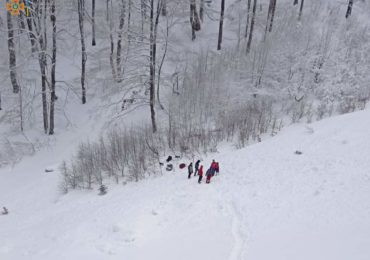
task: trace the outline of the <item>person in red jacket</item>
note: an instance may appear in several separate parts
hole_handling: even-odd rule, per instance
[[[211,166],[210,167],[212,174],[213,177],[215,174],[216,169],[217,165],[215,161],[216,160],[212,160]]]
[[[220,174],[219,173],[219,164],[220,163],[216,162],[215,169],[216,175]]]
[[[200,184],[202,180],[203,176],[203,166],[202,164],[198,170],[198,176],[199,174],[198,183]]]

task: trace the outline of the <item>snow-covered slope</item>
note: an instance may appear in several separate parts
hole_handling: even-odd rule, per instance
[[[44,168],[64,157],[58,149],[49,151],[48,157],[41,153],[23,161],[13,169],[0,169],[0,205],[9,208],[9,214],[0,216],[0,260],[45,259],[65,260],[96,259],[158,259],[165,260],[196,259],[231,260],[241,259],[264,260],[366,260],[370,259],[370,161],[368,157],[370,153],[370,109],[325,120],[309,125],[296,125],[285,129],[275,137],[242,150],[225,149],[203,160],[206,168],[213,157],[220,162],[221,174],[213,179],[211,185],[197,184],[195,177],[188,181],[185,172],[178,171],[138,183],[130,183],[124,186],[110,186],[108,194],[98,197],[96,191],[72,192],[66,195],[58,195],[58,173],[43,173]],[[296,150],[302,151],[301,155],[295,154]]]

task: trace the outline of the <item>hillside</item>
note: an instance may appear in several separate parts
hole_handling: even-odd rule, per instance
[[[369,161],[366,155],[370,153],[370,141],[368,134],[370,127],[370,109],[363,111],[332,118],[308,125],[300,124],[285,128],[279,135],[241,150],[225,147],[218,152],[202,159],[206,167],[212,158],[220,161],[221,174],[213,178],[211,185],[198,184],[195,178],[188,180],[185,172],[178,169],[173,173],[166,173],[162,176],[137,183],[129,183],[123,187],[112,185],[105,196],[97,196],[97,191],[85,192],[74,192],[61,196],[57,191],[58,172],[45,173],[44,168],[50,166],[51,158],[58,158],[57,151],[50,151],[47,157],[43,153],[23,161],[16,168],[0,170],[0,203],[7,206],[10,214],[0,216],[0,258],[12,260],[25,259],[170,259],[224,259],[286,260],[303,259],[368,260],[370,253],[368,245],[370,241],[370,186]],[[302,155],[294,154],[298,149]]]
[[[101,260],[110,259],[148,260],[370,260],[370,159],[370,108],[370,2],[363,0],[300,0],[293,6],[293,0],[226,0],[221,49],[217,50],[222,0],[36,0],[30,2],[29,14],[10,15],[5,8],[6,0],[0,6],[0,260]],[[220,162],[221,174],[213,178],[211,184],[198,184],[195,176],[188,181],[186,168],[181,170],[177,164],[195,162],[200,157],[206,172],[213,158]],[[176,155],[174,171],[165,171],[167,155]],[[108,193],[98,197],[98,188],[103,184],[108,187]]]
[[[226,1],[222,51],[216,51],[219,22],[220,0],[206,1],[204,22],[195,40],[191,40],[188,2],[180,0],[168,0],[168,16],[159,18],[157,70],[162,67],[161,76],[157,83],[159,90],[155,110],[159,127],[166,129],[170,123],[180,128],[183,120],[197,122],[198,131],[210,131],[221,116],[227,119],[239,116],[240,110],[249,109],[254,100],[274,109],[268,112],[270,117],[284,120],[284,125],[299,121],[313,121],[337,114],[352,112],[363,108],[370,96],[370,91],[368,86],[370,65],[369,3],[365,1],[355,1],[350,19],[344,19],[347,5],[339,0],[306,1],[302,18],[298,20],[298,6],[293,6],[291,0],[282,0],[278,2],[273,30],[264,38],[269,0],[259,0],[256,13],[254,34],[250,54],[246,54],[247,1]],[[113,33],[114,47],[118,44],[118,20],[121,0],[110,0],[112,22],[107,21],[106,2],[96,1],[96,46],[91,46],[91,2],[86,0],[86,13],[85,29],[87,45],[86,83],[87,91],[87,104],[81,105],[81,51],[78,23],[77,0],[56,1],[58,38],[56,74],[55,130],[53,136],[45,135],[43,130],[42,99],[38,53],[30,53],[30,40],[28,35],[17,30],[15,39],[18,79],[22,88],[21,95],[13,94],[9,72],[6,9],[0,8],[0,77],[3,83],[0,87],[1,102],[0,119],[0,166],[17,163],[26,155],[34,154],[46,147],[53,147],[78,131],[93,140],[113,126],[147,125],[150,121],[148,78],[149,74],[148,56],[149,52],[149,23],[145,22],[142,30],[139,1],[132,1],[130,21],[128,15],[124,24],[122,50],[124,72],[122,82],[114,80],[110,63],[110,33]],[[49,35],[48,55],[51,55],[51,26],[48,20],[44,29]],[[47,89],[47,108],[50,109],[50,90]],[[21,21],[13,18],[15,30]],[[48,78],[51,72],[51,64],[48,60]],[[136,38],[139,33],[145,34],[141,40]],[[173,121],[169,122],[170,111]]]

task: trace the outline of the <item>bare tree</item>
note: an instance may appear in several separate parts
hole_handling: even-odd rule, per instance
[[[223,26],[224,14],[225,4],[225,0],[222,0],[221,3],[221,8],[220,17],[219,26],[218,43],[217,50],[221,50],[222,39],[223,31]]]
[[[248,0],[247,9],[247,21],[245,33],[245,38],[249,37],[248,36],[248,33],[250,18],[251,2],[251,0]]]
[[[11,83],[13,88],[13,93],[19,93],[20,88],[18,83],[17,76],[16,66],[17,66],[16,58],[16,54],[14,40],[14,33],[12,17],[10,13],[11,12],[7,12],[7,20],[8,38],[8,42],[9,62],[9,67]],[[8,4],[9,0],[7,0]]]
[[[92,0],[92,18],[91,16],[92,22],[92,46],[96,46],[96,40],[95,25],[95,8],[96,10],[95,5],[96,1],[94,0]]]
[[[203,23],[204,21],[204,0],[200,0],[200,9],[199,11],[200,19]]]
[[[166,16],[167,14],[167,0],[162,0],[162,16]]]
[[[154,0],[150,0],[150,75],[149,79],[150,101],[150,109],[151,115],[152,129],[153,133],[157,132],[157,128],[155,116],[155,89],[156,69],[156,62],[157,40],[157,35],[159,20],[160,15],[162,6],[162,1],[158,0],[157,3],[156,13],[154,13]]]
[[[32,15],[32,20],[34,25],[36,37],[34,38],[38,39],[38,45],[37,49],[38,53],[38,58],[40,69],[41,75],[42,101],[43,121],[44,131],[47,135],[49,125],[48,116],[47,93],[47,86],[48,82],[47,77],[47,41],[47,20],[48,0],[33,2],[34,11]]]
[[[352,12],[353,0],[349,0],[348,7],[347,9],[346,16],[344,17],[348,18],[351,14]]]
[[[122,82],[123,78],[122,74],[123,74],[121,58],[122,48],[122,39],[124,23],[125,19],[126,5],[126,0],[121,0],[120,12],[119,23],[118,36],[117,47],[116,62],[117,82]]]
[[[86,91],[85,84],[86,64],[87,58],[86,51],[85,38],[84,27],[85,7],[85,0],[78,0],[78,10],[79,28],[80,32],[81,50],[81,78],[82,98],[82,104],[86,104]]]
[[[55,88],[56,81],[55,74],[56,70],[57,48],[57,38],[56,40],[57,34],[55,8],[55,0],[51,0],[51,20],[53,29],[51,30],[53,31],[52,36],[52,57],[51,62],[52,60],[51,69],[51,88],[50,109],[50,118],[49,135],[53,135],[54,133],[54,104],[56,99]]]
[[[144,25],[147,19],[147,1],[149,0],[141,0],[141,29],[142,39],[144,36]]]
[[[196,6],[196,4],[195,0],[190,0],[190,23],[192,31],[192,38],[193,42],[196,38],[196,36],[195,32],[200,30],[201,26],[200,24],[200,20],[198,14]]]
[[[254,0],[253,8],[253,12],[251,21],[251,25],[249,33],[249,36],[247,44],[246,53],[249,54],[252,41],[253,35],[254,26],[255,22],[256,11],[257,5],[257,0]]]
[[[27,25],[28,29],[28,33],[31,44],[31,48],[32,52],[33,53],[37,52],[38,48],[37,45],[37,41],[35,33],[33,27],[33,13],[31,12],[26,18]],[[29,4],[32,10],[33,8],[33,3],[29,3]]]
[[[272,32],[273,23],[275,15],[276,6],[277,4],[277,0],[270,0],[272,1],[271,16],[270,21],[269,32]]]
[[[301,0],[301,2],[299,14],[298,20],[300,21],[302,16],[304,3],[304,0]]]
[[[264,40],[266,39],[267,33],[272,31],[273,23],[275,13],[276,5],[276,0],[270,0],[269,5],[267,19],[266,27],[265,29]]]

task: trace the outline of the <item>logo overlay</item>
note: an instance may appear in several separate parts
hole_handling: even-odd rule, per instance
[[[14,16],[18,16],[20,13],[20,11],[25,11],[25,5],[24,3],[20,3],[19,0],[11,0],[10,3],[7,3],[6,6],[7,11],[11,13],[10,14]],[[28,13],[28,5],[27,7],[27,15]]]

